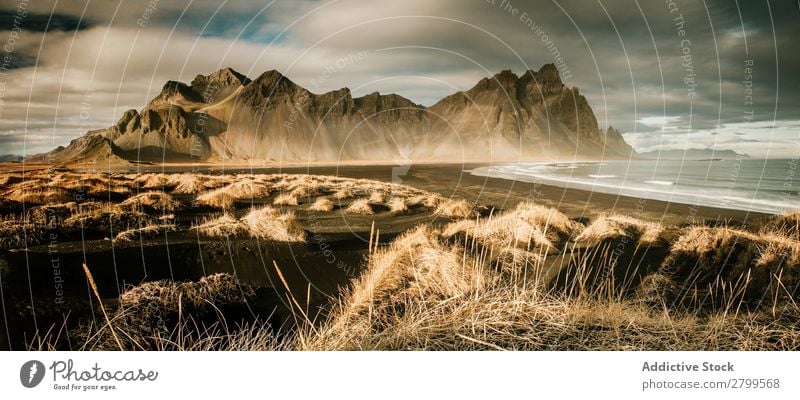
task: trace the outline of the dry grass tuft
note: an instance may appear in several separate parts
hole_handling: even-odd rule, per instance
[[[0,249],[21,248],[30,245],[38,244],[44,240],[45,232],[42,225],[33,223],[28,219],[9,218],[0,220]]]
[[[518,248],[527,250],[538,247],[555,248],[563,243],[579,228],[580,224],[570,220],[567,216],[554,209],[540,206],[529,203],[521,203],[514,209],[496,216],[471,220],[465,220],[452,223],[445,227],[443,234],[447,238],[457,236],[474,240],[482,246],[492,249],[493,254],[499,254],[507,248]]]
[[[798,297],[796,291],[800,281],[800,243],[784,236],[772,234],[759,234],[722,227],[697,227],[690,228],[673,244],[660,272],[648,278],[641,291],[648,297],[666,297],[670,302],[698,307],[737,307],[741,301],[758,307],[774,297]]]
[[[348,348],[347,341],[355,337],[367,337],[381,330],[388,329],[405,313],[411,311],[404,306],[418,302],[436,302],[466,296],[492,283],[487,277],[476,273],[474,269],[463,267],[462,258],[455,250],[446,248],[438,242],[429,228],[423,226],[400,236],[386,249],[371,255],[366,270],[363,275],[355,280],[351,288],[345,292],[343,299],[332,312],[331,322],[323,327],[321,331],[305,344],[311,348]]]
[[[355,196],[355,195],[350,187],[343,187],[339,189],[333,194],[333,198],[340,200],[351,198]]]
[[[437,194],[429,193],[423,194],[417,194],[412,196],[407,199],[407,204],[410,206],[422,205],[428,208],[435,208],[442,202],[446,200]]]
[[[114,239],[115,242],[129,242],[139,238],[151,238],[164,233],[177,231],[177,227],[173,224],[152,224],[137,228],[129,229],[119,233]]]
[[[85,347],[94,350],[114,350],[119,349],[112,335],[115,330],[124,349],[134,350],[166,350],[192,347],[191,343],[208,343],[213,329],[202,330],[203,326],[218,326],[222,317],[219,313],[223,309],[237,308],[243,311],[247,309],[247,302],[254,298],[255,292],[251,287],[239,284],[230,274],[216,274],[202,278],[197,282],[182,282],[160,281],[143,283],[124,292],[119,298],[119,307],[110,319],[113,329],[107,325],[86,334],[87,338]],[[188,326],[205,333],[204,338],[183,335]]]
[[[447,199],[440,202],[437,206],[434,213],[442,216],[458,218],[465,218],[471,216],[473,208],[469,202],[461,199]]]
[[[255,208],[239,220],[229,214],[224,214],[216,218],[205,219],[195,228],[203,235],[211,237],[225,237],[247,235],[251,237],[268,240],[284,242],[305,242],[305,232],[297,221],[294,214],[290,212],[282,212],[269,206]]]
[[[631,217],[617,214],[612,215],[603,215],[598,217],[574,239],[579,242],[590,242],[595,243],[617,239],[623,237],[637,240],[641,244],[652,244],[657,242],[664,228],[661,224],[645,221]]]
[[[317,195],[320,191],[321,186],[318,182],[314,181],[306,181],[291,185],[289,189],[292,195],[298,198],[309,198]]]
[[[324,197],[320,197],[315,200],[315,202],[308,208],[312,211],[323,212],[329,212],[333,210],[334,206],[333,202],[329,199]]]
[[[121,209],[158,211],[167,212],[171,212],[177,209],[181,206],[181,203],[168,194],[157,191],[151,191],[138,194],[123,201],[120,205]]]
[[[289,193],[285,193],[277,196],[272,203],[275,205],[298,206],[298,201],[297,197],[293,194]]]
[[[243,234],[247,231],[247,227],[242,222],[238,220],[230,214],[223,214],[222,216],[215,218],[204,218],[201,223],[193,228],[199,231],[200,234],[211,237],[222,237],[237,236]]]
[[[290,212],[281,212],[269,206],[265,206],[257,209],[252,209],[242,220],[251,236],[261,239],[284,242],[303,242],[307,239],[305,232],[296,220],[294,213]]]
[[[796,240],[800,240],[800,212],[795,212],[775,216],[773,219],[766,224],[763,230],[764,233],[772,233],[794,238]]]
[[[402,213],[408,211],[408,207],[404,198],[400,197],[392,197],[387,203],[391,213]]]
[[[264,198],[269,195],[269,189],[268,185],[255,179],[246,178],[243,180],[239,180],[222,187],[205,192],[199,195],[196,200],[200,204],[220,209],[229,209],[233,207],[235,203],[245,201],[250,202],[256,199]]]
[[[169,186],[174,187],[173,193],[184,194],[197,194],[209,189],[210,187],[214,186],[206,175],[194,173],[183,173],[179,174],[172,174],[168,176],[166,183]]]
[[[118,204],[95,202],[87,202],[83,203],[79,203],[71,215],[63,221],[63,228],[80,229],[94,229],[106,232],[113,232],[141,227],[155,223],[156,218],[148,213],[144,212],[140,209],[129,209]]]
[[[236,181],[220,189],[237,200],[249,200],[263,198],[269,196],[269,186],[263,183],[252,179],[245,179]]]
[[[67,203],[36,206],[31,208],[29,212],[30,222],[37,224],[50,226],[59,224],[79,210],[77,202],[69,202]]]
[[[354,201],[349,205],[345,211],[350,214],[365,215],[370,215],[374,214],[372,207],[368,199],[363,198]]]
[[[219,209],[229,209],[233,207],[237,199],[231,195],[224,189],[216,189],[200,194],[196,199],[196,203],[203,205]]]
[[[145,189],[157,189],[162,190],[168,186],[168,174],[160,174],[146,173],[135,177],[133,180],[140,188]]]
[[[14,189],[2,195],[6,200],[10,200],[22,203],[43,205],[46,204],[59,204],[74,201],[76,197],[70,190],[58,187],[53,187],[41,186],[40,183],[32,181],[25,181],[34,183],[39,186],[29,187],[23,187]]]
[[[375,204],[381,204],[385,203],[386,199],[384,192],[380,191],[372,191],[369,198],[368,199],[369,202]]]

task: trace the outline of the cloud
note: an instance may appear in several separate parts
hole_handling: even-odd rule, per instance
[[[690,45],[682,47],[674,17],[663,2],[560,1],[552,2],[512,0],[446,1],[413,0],[368,7],[356,0],[332,2],[278,0],[274,2],[188,0],[157,3],[148,10],[149,0],[94,3],[40,1],[27,3],[27,28],[20,33],[13,52],[14,65],[1,79],[0,132],[15,139],[0,140],[0,153],[41,151],[64,143],[88,130],[109,126],[127,108],[141,108],[169,80],[191,81],[194,76],[230,66],[252,77],[274,68],[315,93],[347,86],[356,94],[396,92],[426,106],[455,91],[468,89],[481,78],[507,68],[519,73],[555,61],[551,49],[556,48],[571,73],[567,84],[578,86],[593,107],[601,126],[614,125],[641,151],[660,145],[677,146],[699,140],[706,144],[748,147],[750,153],[774,154],[781,149],[765,141],[783,141],[786,133],[770,133],[753,125],[772,120],[785,132],[800,110],[800,54],[793,50],[800,34],[799,11],[789,2],[754,3],[715,1],[678,3]],[[316,79],[326,69],[360,52],[367,55],[322,81]],[[52,13],[59,29],[42,29],[42,19]],[[7,21],[0,25],[0,44],[4,44],[11,32]],[[14,14],[16,3],[0,5],[1,15]],[[698,86],[693,93],[683,80],[691,74]],[[754,67],[749,85],[745,65],[750,59]],[[745,104],[746,86],[750,85],[752,104]],[[735,127],[741,135],[723,130],[724,126]],[[682,57],[687,48],[692,60]]]

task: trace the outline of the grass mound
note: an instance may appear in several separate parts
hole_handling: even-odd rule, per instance
[[[471,216],[473,213],[473,206],[468,202],[461,199],[447,199],[440,202],[436,207],[434,213],[441,216],[459,218],[465,218]]]
[[[158,191],[150,191],[135,195],[127,199],[120,203],[119,207],[123,209],[136,210],[142,210],[164,212],[171,212],[177,209],[181,206],[181,203],[168,194]]]
[[[164,190],[168,185],[168,174],[162,174],[146,173],[134,177],[134,182],[139,188],[144,189],[155,189]]]
[[[297,222],[294,213],[290,212],[281,212],[268,206],[252,210],[241,219],[251,237],[275,241],[286,242],[303,242],[307,239],[305,232]]]
[[[554,209],[527,203],[520,203],[515,209],[493,216],[471,220],[464,220],[452,223],[446,226],[443,233],[446,238],[457,236],[463,239],[471,239],[486,247],[494,249],[493,253],[498,254],[504,249],[509,248],[532,249],[538,247],[543,247],[553,249],[567,240],[581,225],[571,220],[565,215]]]
[[[114,239],[115,242],[129,242],[141,238],[151,238],[166,232],[173,232],[177,230],[176,226],[173,224],[152,224],[137,228],[129,229],[119,233]]]
[[[642,290],[648,296],[662,296],[672,303],[701,308],[708,307],[716,308],[737,307],[740,302],[756,307],[766,304],[773,304],[773,297],[798,298],[797,288],[800,283],[800,243],[787,237],[773,234],[760,234],[722,227],[698,227],[689,228],[672,246],[669,255],[658,273],[650,277]]]
[[[253,179],[245,179],[236,181],[220,189],[219,189],[239,201],[257,199],[267,197],[269,194],[269,186]]]
[[[368,199],[369,202],[375,204],[380,204],[385,203],[386,199],[385,193],[382,191],[374,190],[376,191],[372,191]]]
[[[253,179],[245,178],[244,180],[240,180],[212,190],[201,193],[196,199],[197,203],[211,207],[221,209],[231,209],[238,202],[251,202],[254,200],[264,198],[269,195],[269,188],[267,184]]]
[[[800,310],[790,303],[780,310],[782,317],[778,320],[766,313],[717,313],[708,315],[650,306],[637,300],[583,293],[568,297],[562,293],[545,290],[535,281],[505,278],[480,260],[482,252],[468,247],[447,247],[430,228],[424,226],[400,236],[385,249],[371,253],[364,272],[341,297],[320,327],[301,330],[293,345],[300,349],[323,350],[497,350],[710,350],[797,349],[800,345],[799,332]]]
[[[118,205],[110,203],[92,202],[79,203],[76,210],[67,218],[63,222],[63,227],[71,229],[92,229],[97,231],[106,233],[119,231],[136,228],[154,223],[157,218],[139,210],[128,210]]]
[[[179,345],[180,339],[175,334],[182,331],[181,325],[190,324],[200,331],[205,327],[213,326],[219,323],[221,316],[231,309],[246,310],[248,301],[255,297],[255,292],[251,287],[239,284],[230,274],[216,274],[202,278],[197,282],[178,282],[166,281],[148,282],[132,288],[120,295],[118,308],[111,318],[115,332],[126,349],[137,350],[161,350],[173,348]],[[87,345],[94,350],[115,350],[119,348],[107,326],[101,326],[87,339]]]
[[[298,199],[294,194],[290,193],[279,194],[274,200],[273,203],[275,205],[298,206]]]
[[[323,212],[330,212],[334,208],[333,202],[329,199],[324,197],[320,197],[315,200],[315,202],[308,208],[312,211]]]
[[[172,192],[180,194],[197,194],[215,186],[208,176],[194,173],[182,173],[180,174],[172,174],[167,179],[166,184],[174,188]]]
[[[795,212],[793,213],[789,213],[776,216],[766,224],[763,230],[766,233],[772,233],[793,238],[796,240],[800,240],[800,212]]]
[[[30,209],[29,214],[31,222],[42,225],[52,226],[61,224],[64,220],[68,218],[78,210],[78,204],[75,202],[69,202],[67,203],[37,206]]]
[[[386,249],[371,255],[367,264],[367,269],[361,277],[356,279],[341,301],[334,309],[331,320],[308,345],[312,348],[349,348],[347,341],[354,337],[365,338],[391,328],[401,321],[418,303],[433,303],[467,295],[491,283],[486,276],[478,274],[472,268],[463,268],[462,258],[456,251],[447,248],[437,241],[430,229],[423,226],[400,236]]]
[[[576,237],[574,241],[581,242],[597,243],[611,240],[615,240],[623,237],[637,241],[641,244],[652,244],[659,240],[664,228],[661,224],[645,221],[632,217],[616,214],[610,215],[602,215],[597,218]]]
[[[216,189],[200,194],[196,199],[197,203],[203,205],[219,209],[229,209],[233,207],[237,199],[231,195],[226,191],[222,189]]]
[[[374,214],[374,212],[369,200],[370,199],[365,199],[361,198],[363,199],[358,199],[354,201],[349,205],[345,211],[350,214],[363,215],[370,215]]]
[[[353,192],[350,187],[343,187],[339,189],[333,194],[333,198],[340,200],[346,199],[356,196]]]
[[[405,199],[401,197],[392,197],[387,203],[389,207],[390,212],[395,213],[402,213],[408,211],[408,207]]]
[[[243,234],[247,229],[244,224],[233,216],[227,213],[215,218],[204,218],[199,225],[195,226],[194,229],[198,230],[200,234],[210,237],[222,237],[237,236]]]
[[[45,238],[45,231],[42,225],[32,223],[29,219],[22,219],[9,218],[0,220],[0,249],[22,248],[26,246],[33,245],[43,242]]]
[[[306,238],[305,232],[296,220],[294,213],[288,212],[282,212],[269,206],[254,208],[239,220],[230,214],[224,214],[216,218],[205,219],[198,225],[194,227],[201,234],[208,237],[226,237],[246,235],[250,237],[274,241],[287,242],[304,242]]]
[[[43,205],[48,204],[60,204],[76,200],[76,194],[71,190],[58,187],[53,187],[39,186],[37,187],[24,187],[14,189],[4,194],[5,199],[22,203]],[[33,182],[39,185],[41,183]]]

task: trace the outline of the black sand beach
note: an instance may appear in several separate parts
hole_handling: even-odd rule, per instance
[[[468,171],[487,164],[418,164],[394,166],[382,164],[369,166],[353,165],[327,166],[300,166],[245,169],[238,167],[222,169],[213,169],[214,171],[272,173],[276,172],[342,176],[352,178],[362,178],[402,184],[448,196],[459,197],[476,204],[503,209],[508,209],[523,201],[531,201],[555,208],[575,219],[593,218],[604,213],[619,213],[669,225],[704,224],[725,223],[733,227],[749,227],[760,226],[769,215],[761,213],[677,203],[608,194],[575,189],[567,189],[550,185],[471,175]],[[165,166],[165,171],[183,170],[187,167]],[[160,166],[145,167],[141,170],[160,171]],[[200,172],[206,169],[199,166]]]

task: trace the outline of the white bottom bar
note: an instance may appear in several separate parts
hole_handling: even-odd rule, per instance
[[[260,398],[391,399],[435,398],[460,399],[547,398],[541,396],[557,394],[561,398],[596,397],[674,399],[678,396],[752,400],[753,396],[779,398],[799,398],[796,367],[800,358],[797,353],[711,352],[629,352],[531,352],[411,352],[249,353],[71,352],[9,352],[0,358],[0,386],[4,399],[103,398],[141,399],[146,396],[167,397],[233,399],[256,395]],[[46,368],[40,384],[27,389],[21,380],[32,379],[27,368],[30,360],[39,360]],[[132,377],[145,379],[140,381],[123,380]]]

